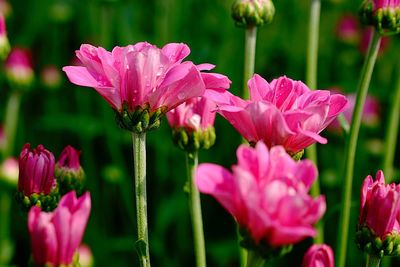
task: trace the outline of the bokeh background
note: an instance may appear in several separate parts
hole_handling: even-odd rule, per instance
[[[184,42],[192,49],[188,59],[198,64],[206,62],[217,65],[215,71],[227,75],[232,81],[231,92],[240,94],[242,85],[244,30],[235,26],[230,14],[231,0],[40,0],[31,1],[15,0],[7,2],[11,8],[7,18],[7,31],[11,45],[30,49],[35,71],[35,82],[30,91],[23,95],[14,155],[18,155],[24,143],[29,142],[34,146],[42,144],[54,153],[57,159],[62,149],[69,144],[82,151],[81,162],[87,176],[87,187],[92,195],[92,210],[84,241],[93,251],[96,266],[139,266],[134,248],[136,232],[132,177],[133,173],[132,143],[130,134],[118,128],[115,123],[113,111],[95,91],[89,88],[80,88],[69,83],[60,68],[74,62],[74,52],[83,42],[108,48],[146,41],[161,46],[169,42]],[[184,188],[185,180],[185,154],[173,145],[168,122],[164,119],[160,128],[148,134],[148,190],[151,257],[154,267],[194,266],[190,220]],[[302,0],[275,0],[276,14],[272,23],[259,29],[258,34],[255,71],[268,80],[283,75],[304,81],[310,1]],[[399,38],[395,36],[386,41],[376,65],[369,93],[380,102],[380,118],[361,128],[357,153],[347,266],[364,266],[364,257],[354,244],[354,233],[358,211],[359,191],[362,180],[382,167],[383,145],[388,109],[395,83],[395,63],[400,61]],[[338,25],[344,15],[357,17],[360,1],[322,0],[318,70],[318,88],[339,90],[345,94],[355,92],[363,60],[362,38],[366,30],[359,25],[352,40],[341,37]],[[318,146],[319,168],[322,192],[327,197],[328,209],[324,217],[326,242],[335,249],[341,193],[344,141],[344,133],[326,130],[322,135],[328,138],[329,144]],[[202,195],[202,199],[208,266],[239,266],[235,222],[212,197]],[[216,126],[217,140],[214,147],[200,153],[200,162],[213,162],[229,167],[236,162],[235,152],[242,139],[227,122],[217,115]],[[16,252],[12,262],[13,266],[26,266],[29,257],[30,247],[24,214],[14,204],[12,216],[12,235],[16,242]],[[306,240],[294,248],[293,252],[283,259],[273,261],[271,266],[300,266],[302,257],[311,240]],[[10,91],[2,69],[0,73],[0,122],[4,117],[4,110]],[[43,78],[49,66],[55,67],[61,81],[54,86],[48,86]],[[394,177],[399,177],[400,157],[397,148]],[[400,261],[393,260],[392,266],[399,266]]]

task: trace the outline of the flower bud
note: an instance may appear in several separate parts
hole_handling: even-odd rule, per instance
[[[271,22],[275,13],[275,9],[272,0],[236,0],[232,6],[232,17],[237,25],[241,27],[255,26],[258,27]]]
[[[81,267],[90,267],[94,266],[94,260],[92,252],[90,248],[90,247],[85,244],[81,244],[78,249],[79,257],[79,262]]]
[[[42,69],[41,76],[41,82],[45,87],[49,89],[54,90],[59,88],[62,82],[61,73],[59,69],[56,66],[52,65],[48,65]]]
[[[31,56],[29,51],[23,48],[13,48],[10,53],[6,61],[5,66],[6,72],[6,76],[11,87],[18,90],[25,90],[29,88],[33,84],[34,78],[34,72],[33,72]]]
[[[0,13],[4,15],[7,19],[12,13],[12,7],[8,1],[6,0],[0,0]]]
[[[16,186],[18,182],[18,176],[19,172],[18,161],[14,158],[7,158],[0,166],[0,180],[1,180],[12,186]]]
[[[4,17],[1,13],[0,16],[0,59],[3,60],[7,57],[10,51],[10,46],[9,41],[7,37],[5,19]]]
[[[58,161],[55,167],[55,176],[58,182],[60,194],[63,195],[70,191],[75,190],[79,196],[84,187],[85,179],[85,175],[83,170],[80,164],[79,157],[80,152],[71,146],[67,146],[61,153]]]
[[[49,151],[45,149],[42,145],[38,145],[37,148],[30,151],[30,144],[25,144],[19,157],[19,169],[18,190],[17,199],[24,207],[29,209],[32,206],[36,205],[47,211],[53,209],[57,206],[59,198],[58,190],[56,186],[56,182],[54,176],[55,160],[53,154]]]
[[[364,24],[373,26],[382,34],[395,34],[400,32],[400,0],[365,0],[362,5],[360,12],[361,20]]]
[[[339,40],[345,43],[352,44],[357,44],[360,38],[360,31],[359,22],[356,16],[350,15],[345,15],[340,18],[336,27],[336,35]]]
[[[330,246],[323,244],[319,245],[317,244],[313,244],[308,250],[304,256],[302,264],[302,267],[334,267],[334,258],[333,251]]]

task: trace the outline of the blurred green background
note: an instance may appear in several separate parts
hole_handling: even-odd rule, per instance
[[[132,177],[133,173],[132,144],[130,134],[116,127],[112,110],[94,90],[75,86],[69,83],[62,72],[62,85],[50,89],[42,82],[41,73],[46,66],[53,65],[59,69],[71,63],[76,49],[84,42],[108,48],[146,41],[161,46],[168,42],[184,42],[192,49],[188,59],[198,64],[207,62],[217,65],[215,71],[227,75],[232,81],[231,91],[239,95],[242,85],[244,29],[235,27],[230,15],[231,0],[143,0],[139,1],[107,0],[39,0],[31,1],[15,0],[9,2],[13,10],[7,18],[8,36],[12,45],[29,48],[32,52],[36,78],[33,88],[23,96],[14,154],[16,157],[24,143],[42,144],[54,153],[57,159],[62,149],[69,144],[82,151],[81,162],[87,174],[87,186],[92,195],[92,211],[84,240],[92,249],[96,266],[139,266],[134,248],[136,232]],[[164,118],[161,128],[148,134],[148,183],[150,246],[153,267],[194,266],[194,260],[189,212],[183,188],[186,179],[184,153],[173,146],[169,126]],[[283,75],[304,81],[305,73],[309,1],[303,0],[275,0],[276,13],[273,22],[258,31],[256,62],[255,71],[268,80]],[[365,264],[364,257],[354,244],[354,233],[358,212],[360,185],[367,174],[374,174],[381,167],[387,110],[395,81],[394,66],[400,60],[398,36],[389,40],[385,50],[378,58],[369,93],[377,97],[381,105],[381,118],[376,126],[361,128],[357,154],[353,201],[347,266],[361,266]],[[361,1],[322,0],[318,78],[319,89],[338,88],[346,93],[355,92],[364,56],[359,49],[359,40],[350,43],[339,40],[335,28],[343,14],[356,16]],[[335,249],[341,192],[344,143],[344,135],[325,131],[322,135],[328,138],[329,144],[318,146],[319,168],[323,194],[327,197],[328,209],[324,217],[326,241]],[[234,220],[213,198],[203,195],[202,199],[208,266],[239,266]],[[218,115],[216,125],[217,140],[214,148],[200,153],[200,162],[214,162],[228,167],[236,163],[235,151],[241,140],[235,130]],[[15,205],[12,217],[12,232],[16,242],[16,251],[12,264],[25,267],[30,251],[25,218]],[[271,266],[300,266],[302,257],[311,240],[307,240],[298,245],[287,258],[273,261]],[[10,92],[2,70],[0,84],[0,118],[4,118],[4,108]],[[395,166],[399,177],[400,158],[397,152]],[[398,266],[400,261],[393,261],[391,266]]]

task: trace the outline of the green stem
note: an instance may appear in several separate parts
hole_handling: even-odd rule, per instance
[[[349,223],[350,218],[351,198],[353,176],[356,150],[357,142],[361,121],[362,112],[374,66],[378,52],[381,38],[375,30],[373,34],[362,70],[360,80],[358,87],[356,99],[352,121],[345,153],[345,167],[344,184],[342,193],[341,214],[339,224],[339,231],[337,247],[337,267],[343,267],[345,266],[348,237]]]
[[[249,79],[251,78],[254,73],[255,57],[256,49],[256,45],[257,27],[255,26],[249,26],[246,28],[245,35],[245,44],[244,65],[243,86],[243,90],[242,94],[244,100],[249,98],[249,92],[247,84]]]
[[[247,254],[248,255],[247,260],[247,262],[246,267],[263,267],[265,263],[265,259],[264,259],[257,253],[253,251],[249,250]]]
[[[310,13],[310,18],[308,30],[308,44],[307,53],[306,76],[306,82],[310,89],[314,90],[317,86],[317,77],[318,55],[319,26],[320,16],[320,11],[321,5],[320,0],[311,0]],[[314,162],[315,165],[318,166],[317,153],[317,148],[316,143],[307,148],[306,151],[307,158]],[[314,240],[317,243],[323,243],[323,225],[321,220],[316,226],[317,230],[317,234]],[[320,195],[320,188],[319,179],[314,181],[314,182],[311,188],[311,195],[315,197]]]
[[[150,260],[149,249],[148,234],[147,211],[146,181],[146,149],[145,145],[146,141],[146,133],[132,133],[134,160],[135,191],[136,201],[137,221],[138,239],[136,243],[136,248],[140,259],[141,267],[150,267]]]
[[[13,253],[13,247],[12,242],[10,239],[10,221],[11,203],[11,199],[10,194],[5,188],[0,188],[0,249],[0,266],[7,266],[12,257]]]
[[[394,90],[393,94],[392,101],[389,112],[389,118],[387,124],[386,134],[385,139],[385,146],[383,164],[383,171],[388,182],[392,181],[393,169],[393,165],[396,147],[396,143],[398,134],[399,123],[400,117],[400,64],[399,62],[396,72],[397,81]]]
[[[367,262],[366,267],[379,267],[381,258],[371,254],[369,254],[367,258]]]
[[[19,113],[19,109],[21,101],[21,95],[18,91],[13,91],[10,96],[7,103],[5,114],[4,130],[6,141],[2,153],[3,158],[5,159],[10,156],[11,156],[14,150],[16,132],[17,128]]]
[[[205,243],[204,240],[203,225],[201,208],[200,195],[194,181],[194,176],[198,163],[198,155],[196,151],[192,153],[186,153],[187,175],[187,181],[189,197],[189,204],[192,223],[194,243],[194,247],[196,259],[196,267],[205,267],[206,265]]]

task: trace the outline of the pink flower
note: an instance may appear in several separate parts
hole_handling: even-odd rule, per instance
[[[302,264],[302,267],[334,267],[334,258],[333,251],[330,246],[329,246],[325,244],[317,245],[319,244],[313,244],[308,250],[304,256]]]
[[[0,178],[11,185],[15,187],[18,182],[19,168],[18,164],[18,160],[14,158],[7,158],[7,159],[3,161],[0,165]]]
[[[10,51],[10,46],[7,35],[6,29],[6,25],[4,16],[1,12],[0,15],[0,57],[3,61],[5,59]]]
[[[62,78],[60,70],[56,66],[52,65],[48,65],[43,68],[41,74],[41,80],[43,84],[44,85],[48,88],[53,89],[55,89],[59,87],[62,81]]]
[[[400,6],[400,0],[373,0],[373,6],[375,11],[382,8],[399,8]]]
[[[24,48],[17,48],[12,49],[5,63],[5,67],[8,80],[13,84],[20,86],[28,86],[32,83],[34,78],[34,74],[32,64],[31,54],[30,51]]]
[[[58,160],[57,165],[58,168],[63,168],[74,171],[79,171],[81,167],[79,158],[80,152],[76,150],[76,149],[69,145],[64,148],[64,149],[61,153]]]
[[[207,92],[205,96],[216,102],[218,106],[219,113],[228,120],[245,139],[252,144],[262,139],[269,148],[276,145],[281,145],[289,152],[297,152],[307,147],[316,142],[324,144],[328,141],[318,134],[329,125],[345,108],[347,101],[345,97],[338,94],[332,95],[329,91],[323,90],[311,91],[306,85],[299,81],[295,81],[285,77],[278,78],[269,83],[260,76],[256,74],[250,79],[248,83],[250,91],[250,100],[244,100],[227,92],[219,93],[211,92]]]
[[[25,144],[20,154],[19,159],[19,170],[18,191],[22,192],[25,196],[29,196],[35,193],[41,194],[39,193],[49,194],[55,185],[54,171],[55,167],[55,160],[53,154],[49,151],[45,149],[42,145],[38,145],[37,148],[30,151],[30,144]]]
[[[336,27],[336,34],[338,38],[339,39],[344,42],[349,43],[356,43],[359,39],[360,32],[358,18],[352,15],[345,15],[340,18],[340,19]]]
[[[63,264],[67,265],[72,263],[73,257],[80,245],[89,216],[91,208],[91,201],[90,194],[87,192],[79,198],[77,198],[75,192],[71,191],[62,198],[58,206],[54,211],[48,213],[41,211],[39,207],[35,206],[30,209],[28,216],[28,227],[30,235],[32,248],[33,259],[36,264],[52,264],[56,266]]]
[[[380,119],[380,105],[378,100],[375,97],[367,95],[362,114],[362,124],[369,126],[374,126],[378,124]],[[350,94],[346,96],[348,101],[348,105],[344,111],[343,114],[346,120],[351,124],[354,109],[355,101],[355,94]],[[329,129],[335,132],[341,132],[341,127],[337,119],[329,125],[328,129]]]
[[[94,260],[92,252],[89,246],[85,244],[81,244],[78,249],[79,255],[79,262],[81,267],[90,267],[94,266]]]
[[[382,240],[384,240],[388,234],[400,232],[400,225],[399,227],[400,219],[400,185],[396,185],[393,183],[389,185],[385,185],[384,175],[382,171],[378,171],[374,181],[370,175],[366,177],[363,183],[361,191],[359,225],[362,226],[366,226],[378,237]]]
[[[307,237],[315,236],[316,232],[312,225],[316,223],[324,214],[326,207],[324,196],[313,199],[308,192],[317,175],[317,169],[310,160],[294,161],[286,152],[282,146],[272,147],[269,151],[263,142],[258,142],[254,149],[243,144],[237,149],[238,164],[232,167],[232,172],[218,165],[208,163],[200,164],[196,172],[195,180],[200,192],[212,195],[226,209],[231,213],[241,227],[246,229],[256,243],[265,242],[273,247],[289,245],[300,241]]]
[[[63,68],[72,83],[82,86],[93,87],[113,108],[121,113],[125,104],[129,111],[133,111],[139,107],[148,108],[150,113],[160,108],[166,112],[191,98],[203,95],[205,86],[199,70],[191,61],[181,62],[190,52],[188,45],[173,43],[165,45],[162,49],[145,42],[123,47],[116,47],[110,52],[100,47],[95,47],[84,43],[76,53],[83,66],[68,66]]]

